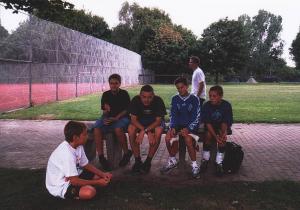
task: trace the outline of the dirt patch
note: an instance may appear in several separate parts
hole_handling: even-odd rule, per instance
[[[56,115],[54,114],[43,114],[38,116],[37,115],[36,120],[51,120],[56,119]]]

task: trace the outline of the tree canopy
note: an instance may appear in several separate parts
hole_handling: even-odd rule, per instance
[[[290,54],[293,56],[293,60],[294,60],[296,64],[296,68],[300,70],[300,29],[299,27],[299,31],[292,43],[290,50]]]

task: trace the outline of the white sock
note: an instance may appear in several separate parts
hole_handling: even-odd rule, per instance
[[[216,162],[217,164],[221,164],[224,158],[224,153],[217,152],[216,158]]]
[[[203,151],[203,159],[205,160],[209,160],[210,158],[210,151]]]
[[[169,161],[170,159],[173,163],[177,162],[176,157],[169,157]]]
[[[192,161],[192,164],[191,164],[193,168],[196,167],[198,167],[198,165],[196,161]]]

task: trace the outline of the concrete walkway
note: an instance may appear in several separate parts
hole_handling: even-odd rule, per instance
[[[300,181],[300,124],[234,124],[233,129],[233,135],[228,138],[242,145],[245,155],[241,170],[236,174],[226,175],[221,178],[215,177],[213,164],[210,164],[208,173],[203,174],[199,182],[220,181],[254,181],[277,180],[287,180]],[[0,120],[0,167],[5,168],[45,168],[50,154],[63,139],[63,128],[67,121],[7,120]],[[190,169],[187,165],[185,172],[175,169],[167,175],[161,175],[158,169],[166,163],[168,155],[165,145],[163,138],[153,162],[151,173],[147,175],[143,175],[143,179],[147,179],[153,181],[189,183],[196,182],[190,178]],[[115,177],[129,176],[131,167],[133,163],[133,158],[130,165],[124,168],[114,171]],[[146,156],[148,147],[146,139],[142,145],[141,153],[143,160]],[[201,153],[197,153],[197,158],[200,162]]]

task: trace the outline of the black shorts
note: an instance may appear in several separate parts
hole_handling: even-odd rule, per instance
[[[67,199],[78,199],[79,197],[79,193],[81,186],[75,186],[71,184],[70,184],[64,196]],[[93,179],[94,175],[94,174],[88,171],[84,170],[79,176],[80,179],[91,180]]]

